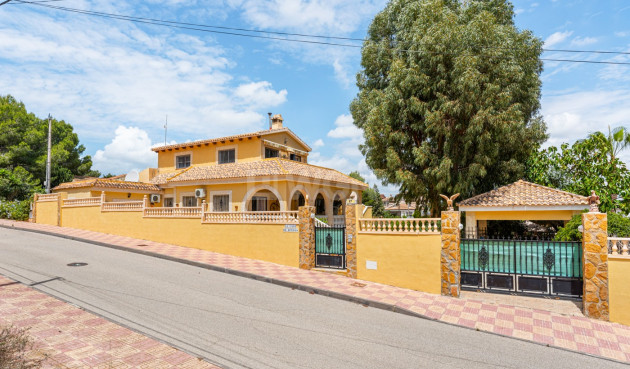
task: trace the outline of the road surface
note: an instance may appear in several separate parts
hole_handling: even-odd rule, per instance
[[[226,368],[484,368],[622,368],[627,366],[606,360],[427,320],[372,308],[241,277],[156,258],[51,236],[0,228],[0,273],[42,291]],[[71,267],[66,264],[83,261],[87,266]]]

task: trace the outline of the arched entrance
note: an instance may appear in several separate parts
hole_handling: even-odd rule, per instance
[[[280,196],[276,189],[268,185],[264,185],[255,188],[249,191],[244,198],[243,203],[243,209],[246,211],[284,211],[284,205]]]
[[[315,199],[315,204],[314,202],[315,207],[315,211],[316,215],[321,216],[326,216],[326,202],[324,197],[322,193],[318,193]]]
[[[295,191],[290,201],[290,210],[293,211],[297,211],[300,207],[305,205],[306,201],[306,199],[304,195],[301,191]]]

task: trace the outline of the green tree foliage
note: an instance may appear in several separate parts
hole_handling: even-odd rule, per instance
[[[41,192],[41,188],[37,179],[33,178],[33,175],[20,166],[17,166],[12,170],[0,168],[0,200],[6,200],[11,201],[19,199],[25,199],[30,198],[31,195],[36,192]]]
[[[528,31],[520,31],[514,26],[512,5],[507,0],[392,0],[372,21],[362,49],[362,70],[357,77],[359,93],[350,106],[355,124],[364,131],[365,144],[360,147],[369,166],[383,183],[400,185],[399,195],[406,199],[413,199],[428,206],[434,216],[440,211],[439,194],[461,193],[464,198],[480,193],[522,177],[527,158],[545,139],[545,124],[538,116],[542,65],[540,58],[542,42]]]
[[[350,177],[365,183],[365,180],[358,171],[354,171],[348,174]]]
[[[40,119],[27,111],[23,103],[19,102],[11,96],[0,96],[0,167],[12,171],[19,166],[29,172],[43,187],[45,178],[46,167],[48,123],[47,119]],[[73,132],[73,126],[61,120],[52,119],[52,160],[51,183],[53,187],[63,182],[71,181],[75,175],[100,176],[99,172],[91,170],[92,161],[90,156],[82,156],[85,150],[84,146],[80,144],[77,134]]]
[[[378,188],[375,184],[372,188],[368,188],[363,191],[362,198],[362,203],[368,206],[372,206],[372,211],[373,217],[377,218],[381,218],[385,216],[385,209]]]
[[[618,158],[619,149],[615,145],[615,140],[612,134],[607,136],[600,132],[595,132],[583,140],[578,141],[570,146],[564,142],[559,148],[552,147],[533,153],[528,162],[527,179],[539,184],[586,196],[593,190],[600,196],[600,208],[604,213],[614,209],[619,209],[625,214],[630,213],[630,173],[624,162]],[[619,199],[614,199],[614,194]]]
[[[608,220],[608,234],[612,237],[630,237],[630,219],[622,215],[610,212],[607,214]],[[572,217],[572,219],[567,223],[565,227],[560,227],[559,231],[556,233],[555,240],[560,241],[582,241],[582,234],[578,228],[582,223],[582,215],[579,214]]]

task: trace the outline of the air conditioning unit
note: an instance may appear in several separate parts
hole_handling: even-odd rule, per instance
[[[205,190],[202,188],[197,188],[199,189],[195,189],[195,197],[200,198],[204,198],[206,195]]]
[[[150,197],[150,202],[153,203],[159,203],[160,201],[161,196],[158,194],[151,194]]]

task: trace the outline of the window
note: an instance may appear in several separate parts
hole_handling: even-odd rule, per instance
[[[252,197],[252,211],[266,211],[267,209],[267,198],[265,197],[261,197],[256,196]]]
[[[290,156],[290,160],[297,161],[297,162],[301,162],[301,157],[298,155],[291,153]]]
[[[183,196],[182,199],[182,206],[185,207],[196,207],[197,205],[197,198],[194,196]]]
[[[274,158],[279,156],[279,151],[274,149],[269,148],[265,148],[265,158]]]
[[[212,208],[214,212],[228,212],[229,210],[229,195],[214,195],[213,198],[213,208]]]
[[[176,169],[181,169],[189,167],[191,164],[191,155],[189,154],[187,155],[182,155],[176,156]]]
[[[167,198],[164,198],[164,207],[173,207],[174,205],[174,199],[171,197]]]
[[[235,149],[232,149],[228,150],[220,150],[218,151],[219,155],[219,164],[232,163],[236,162],[235,161]]]

